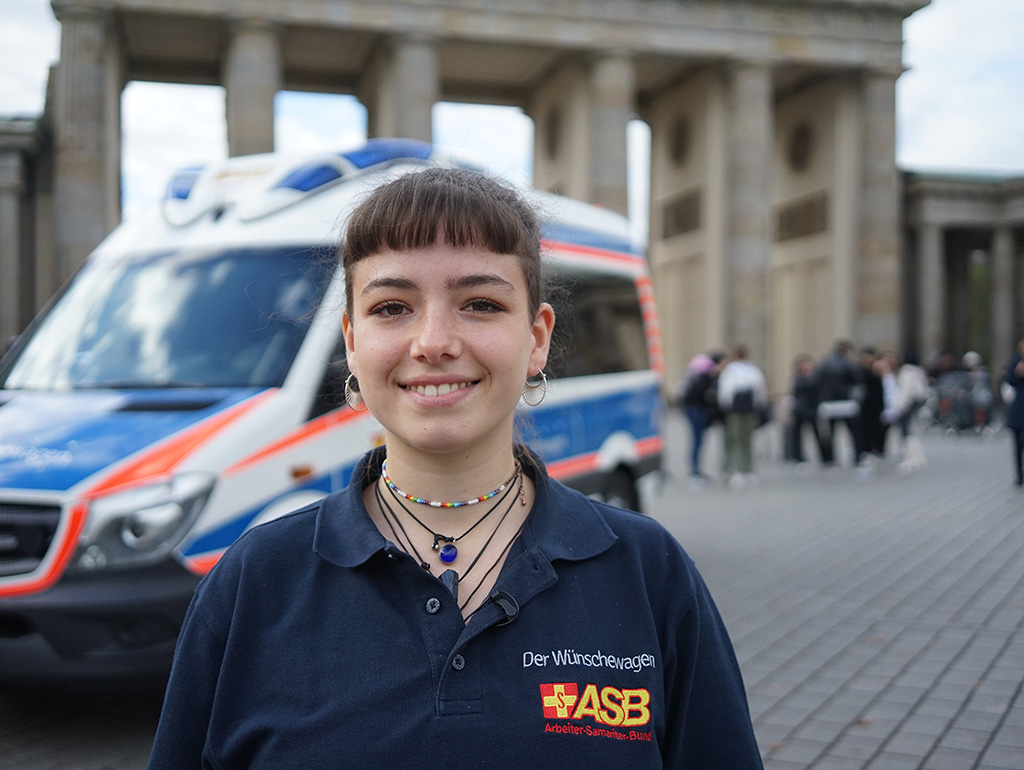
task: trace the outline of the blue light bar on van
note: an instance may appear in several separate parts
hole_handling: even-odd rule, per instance
[[[413,159],[426,160],[431,156],[432,148],[429,143],[410,139],[380,138],[368,140],[362,148],[349,152],[343,153],[343,157],[359,169],[363,169],[376,164],[399,159]]]
[[[201,165],[182,168],[176,171],[168,182],[164,195],[164,200],[186,200],[189,196],[200,174],[205,167]]]
[[[300,192],[308,192],[338,179],[342,176],[342,172],[331,164],[315,163],[298,167],[289,173],[281,180],[273,186],[273,190],[285,188],[294,189]]]

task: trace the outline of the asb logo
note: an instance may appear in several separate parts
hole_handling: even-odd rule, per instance
[[[566,719],[581,720],[586,716],[602,726],[642,726],[649,723],[651,716],[649,706],[651,698],[649,690],[643,688],[623,689],[607,686],[599,689],[596,684],[586,684],[580,696],[578,683],[550,683],[540,685],[541,697],[544,717],[548,719]]]

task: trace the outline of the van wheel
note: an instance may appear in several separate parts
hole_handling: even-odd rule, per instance
[[[609,476],[604,489],[604,502],[617,507],[633,511],[639,511],[639,499],[635,483],[630,472],[620,467]]]

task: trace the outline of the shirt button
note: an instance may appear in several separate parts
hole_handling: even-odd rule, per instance
[[[465,665],[465,661],[464,657],[460,654],[456,654],[452,660],[452,666],[454,670],[460,671],[464,669]]]
[[[440,608],[441,604],[438,598],[433,597],[428,599],[425,605],[426,611],[431,614],[435,614]]]

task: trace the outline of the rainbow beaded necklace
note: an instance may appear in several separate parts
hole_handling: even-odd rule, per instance
[[[520,467],[517,461],[513,473],[508,480],[496,489],[486,494],[476,498],[463,501],[449,502],[427,500],[405,492],[392,481],[387,472],[385,459],[382,464],[381,469],[382,479],[392,492],[412,502],[436,508],[456,508],[473,505],[490,499],[501,493],[516,479],[520,472]]]

